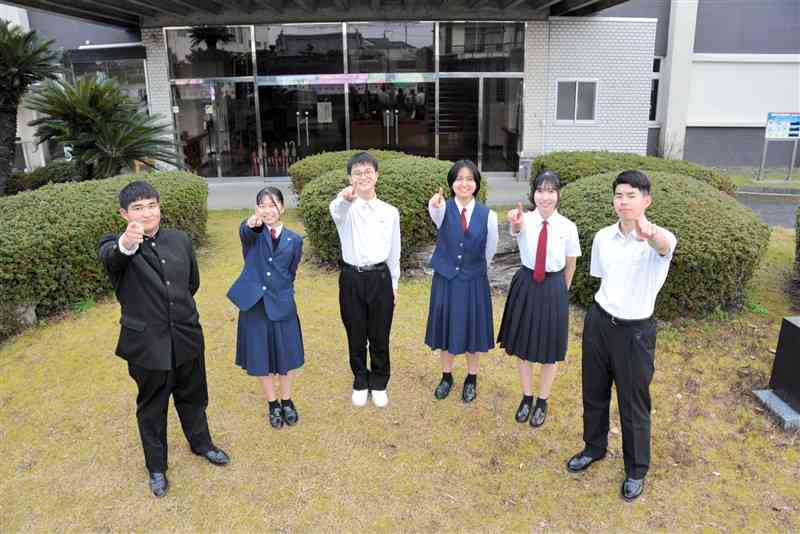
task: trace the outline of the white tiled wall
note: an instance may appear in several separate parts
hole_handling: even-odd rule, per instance
[[[547,21],[529,22],[526,47],[524,158],[531,158],[542,152],[561,150],[607,150],[645,154],[647,149],[649,100],[656,25],[656,19],[616,19],[595,17],[591,18],[554,18]],[[556,79],[597,79],[597,95],[595,121],[590,124],[555,124]]]
[[[148,98],[150,114],[159,116],[169,126],[170,136],[174,130],[168,69],[168,62],[166,46],[161,28],[146,28],[141,30],[142,42],[146,49],[146,59],[148,83]]]

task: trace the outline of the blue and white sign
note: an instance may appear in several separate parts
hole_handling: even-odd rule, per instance
[[[766,129],[766,139],[785,140],[793,140],[800,139],[800,112],[770,112],[768,115]]]

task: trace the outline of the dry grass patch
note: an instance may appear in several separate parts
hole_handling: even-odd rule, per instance
[[[653,389],[653,464],[645,494],[637,503],[625,504],[617,494],[623,474],[618,416],[613,415],[609,457],[579,477],[565,472],[564,461],[581,447],[580,353],[581,311],[573,313],[568,359],[558,373],[547,424],[537,431],[513,421],[520,393],[513,360],[495,350],[484,359],[477,402],[467,407],[460,402],[460,382],[466,373],[462,361],[456,369],[457,388],[448,400],[437,402],[431,396],[439,377],[438,361],[423,344],[430,280],[402,282],[392,335],[393,369],[388,409],[353,408],[349,401],[351,378],[338,311],[337,275],[304,261],[298,274],[297,294],[308,358],[293,395],[302,419],[296,428],[274,431],[267,426],[258,384],[233,365],[236,312],[223,296],[242,265],[236,228],[245,211],[222,211],[209,214],[210,245],[200,253],[202,284],[198,301],[206,336],[210,395],[209,418],[215,442],[232,454],[232,466],[217,469],[189,452],[173,410],[170,416],[170,495],[160,501],[149,496],[134,414],[136,390],[123,361],[113,355],[120,311],[112,300],[28,331],[0,346],[0,453],[5,460],[0,467],[0,524],[4,531],[398,531],[565,531],[734,529],[756,531],[800,530],[800,455],[796,435],[784,434],[763,412],[749,391],[768,382],[781,317],[789,313],[789,303],[782,290],[793,256],[793,231],[774,230],[768,255],[750,290],[750,311],[698,321],[676,321],[661,327]],[[499,323],[505,296],[495,297],[495,325]],[[296,229],[301,226],[292,213],[286,223]]]

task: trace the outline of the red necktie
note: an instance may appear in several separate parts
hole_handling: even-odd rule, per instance
[[[462,208],[461,214],[460,218],[461,222],[462,231],[466,232],[468,227],[467,223],[466,214],[466,208]]]
[[[533,274],[533,280],[540,283],[544,281],[545,278],[547,241],[547,221],[543,221],[541,230],[539,236],[537,246],[535,262],[535,266]]]
[[[275,229],[273,227],[272,229],[270,229],[271,237],[274,241],[277,237],[277,234]]]

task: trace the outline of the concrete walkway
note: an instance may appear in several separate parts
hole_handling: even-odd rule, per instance
[[[292,189],[291,182],[288,177],[278,178],[240,177],[242,178],[206,178],[209,186],[208,209],[246,209],[254,206],[256,194],[262,187],[271,186],[279,188],[284,196],[286,207],[293,208],[297,206],[297,198]],[[493,206],[502,206],[513,205],[520,201],[525,201],[529,193],[529,184],[524,181],[517,181],[513,178],[489,178],[489,195],[486,203]]]

